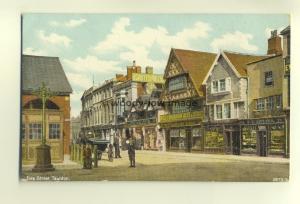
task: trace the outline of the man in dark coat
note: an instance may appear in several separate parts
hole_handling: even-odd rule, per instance
[[[90,145],[88,145],[86,149],[86,169],[92,169],[92,151]]]
[[[135,138],[131,137],[130,137],[128,141],[127,139],[128,147],[128,152],[130,163],[130,167],[135,167]]]
[[[114,142],[115,154],[115,158],[121,158],[120,153],[119,137],[120,136],[117,136],[114,138]]]

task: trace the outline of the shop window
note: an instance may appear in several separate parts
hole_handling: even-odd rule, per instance
[[[272,86],[273,84],[273,75],[272,71],[269,71],[264,73],[265,75],[265,86]]]
[[[222,105],[216,105],[216,111],[217,119],[222,119]]]
[[[243,152],[248,153],[256,153],[257,138],[256,131],[255,129],[251,129],[251,128],[244,127],[243,129],[242,127],[242,148]],[[253,128],[255,128],[254,126]]]
[[[224,103],[224,118],[231,118],[231,104],[230,103],[226,103],[225,105]]]
[[[29,139],[41,139],[42,133],[42,127],[41,123],[30,123],[29,126]]]
[[[270,149],[270,153],[275,154],[284,154],[285,148],[285,135],[283,130],[272,130],[270,134],[271,134],[271,140]]]
[[[185,141],[186,133],[185,129],[174,129],[170,130],[170,136],[171,148],[180,149],[184,149],[185,147]]]
[[[54,124],[49,124],[49,139],[59,139],[60,137],[60,124],[56,123],[52,123]]]
[[[205,136],[205,147],[208,148],[223,148],[224,146],[224,138],[223,134],[222,134],[217,131],[211,130],[207,130]]]
[[[169,91],[174,91],[186,88],[187,81],[186,76],[180,76],[178,77],[177,77],[170,79],[169,84]]]
[[[202,138],[201,129],[199,128],[193,128],[192,131],[192,148],[196,149],[200,149],[201,147],[201,136]]]

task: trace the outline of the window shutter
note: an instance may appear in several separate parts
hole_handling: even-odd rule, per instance
[[[210,87],[211,93],[214,93],[213,82],[212,80],[211,82],[211,86]]]
[[[226,91],[231,91],[231,79],[232,78],[228,77],[227,76],[225,84],[226,86]]]

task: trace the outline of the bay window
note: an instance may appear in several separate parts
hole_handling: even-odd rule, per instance
[[[180,76],[178,77],[177,77],[170,79],[169,84],[169,91],[174,91],[186,88],[187,81],[186,76]]]
[[[231,91],[231,78],[229,77],[226,78],[212,81],[211,88],[211,93],[215,93],[226,92]]]
[[[222,119],[222,105],[216,105],[216,113],[217,119]]]
[[[226,119],[231,118],[231,104],[230,103],[226,103],[225,105],[224,103],[224,118],[228,118]]]

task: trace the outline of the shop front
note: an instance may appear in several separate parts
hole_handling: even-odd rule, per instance
[[[226,121],[211,123],[209,122],[204,124],[205,129],[204,138],[204,151],[207,153],[216,153],[227,154],[240,155],[240,128],[239,124],[237,120],[232,120],[230,121]]]
[[[241,132],[241,153],[245,155],[246,154],[252,154],[260,156],[279,156],[288,157],[288,141],[289,137],[286,131],[286,122],[285,117],[274,117],[272,118],[251,119],[245,120],[240,120]]]
[[[203,113],[199,111],[194,112],[182,113],[163,115],[160,118],[160,126],[165,133],[166,139],[166,147],[167,151],[175,151],[190,152],[203,151],[203,128],[201,122],[203,117]]]

